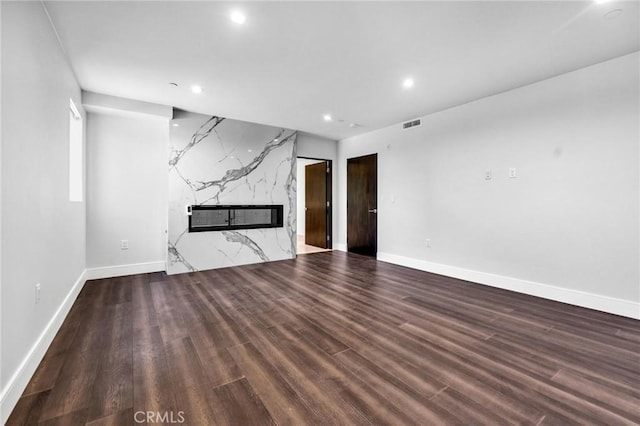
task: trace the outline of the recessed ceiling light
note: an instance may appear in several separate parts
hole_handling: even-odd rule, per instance
[[[191,87],[191,91],[196,94],[199,94],[203,92],[203,90],[201,86],[195,85]]]
[[[403,87],[407,89],[413,87],[414,85],[414,80],[411,78],[407,78],[402,82]]]
[[[248,149],[248,152],[251,153],[252,151],[252,149]]]
[[[332,119],[331,115],[327,114],[324,114],[323,117],[324,121],[328,122],[332,121]]]
[[[177,83],[173,82],[169,82],[168,84],[172,86],[177,87],[178,85]]]
[[[231,21],[237,24],[244,24],[246,20],[246,15],[239,11],[233,11],[230,16]]]
[[[280,140],[278,138],[273,138],[275,139],[272,141],[277,142]]]
[[[173,123],[172,126],[175,127],[179,127],[179,124],[177,123]]]

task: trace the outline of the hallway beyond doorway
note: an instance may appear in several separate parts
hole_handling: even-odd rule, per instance
[[[331,251],[331,249],[326,249],[310,245],[305,244],[305,236],[297,234],[297,255],[304,254],[317,253],[322,252]]]

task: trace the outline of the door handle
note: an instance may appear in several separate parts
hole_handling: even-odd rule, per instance
[[[369,209],[368,212],[371,213],[376,213],[377,215],[377,208],[373,208],[375,209]]]

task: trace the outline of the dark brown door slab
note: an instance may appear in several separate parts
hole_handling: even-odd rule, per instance
[[[375,257],[377,252],[377,153],[366,156],[348,159],[347,166],[347,244],[349,252]]]
[[[323,248],[327,248],[327,198],[327,162],[322,162],[305,166],[305,244]]]

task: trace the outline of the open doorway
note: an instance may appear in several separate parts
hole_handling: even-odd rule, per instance
[[[326,251],[332,249],[332,195],[331,191],[332,185],[332,160],[317,159],[298,157],[297,162],[297,254],[305,254]]]

